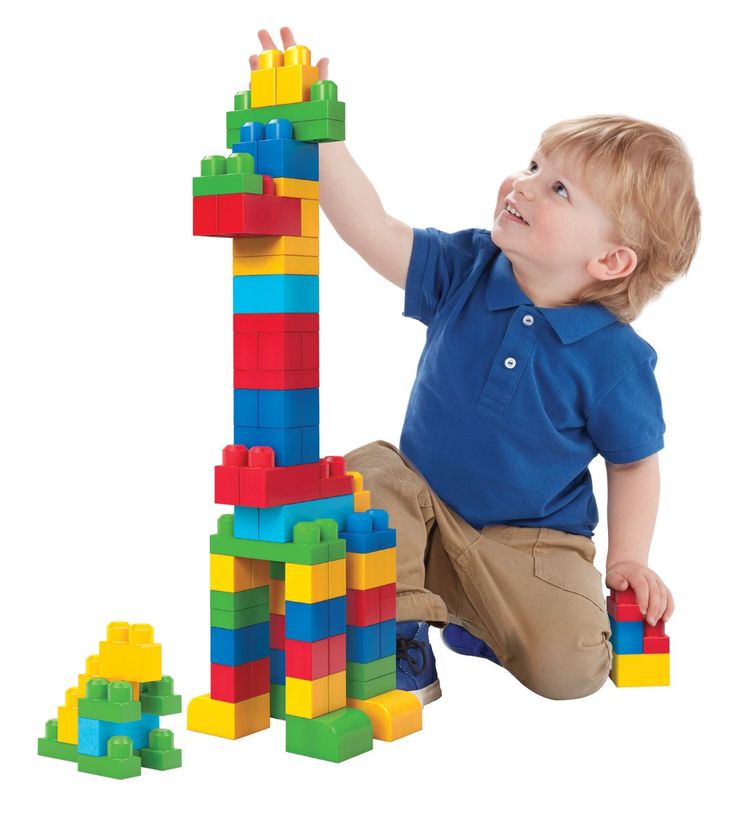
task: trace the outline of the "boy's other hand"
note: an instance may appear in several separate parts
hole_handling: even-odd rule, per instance
[[[257,34],[263,50],[272,50],[278,49],[267,30],[260,30]],[[297,43],[290,28],[286,27],[281,27],[280,32],[283,44],[283,51]],[[319,80],[327,80],[329,58],[321,58],[317,63],[318,74]],[[249,63],[251,70],[258,69],[258,55],[250,55],[249,59]]]
[[[622,561],[608,567],[606,575],[606,586],[613,590],[622,591],[631,587],[634,591],[641,611],[650,625],[654,625],[661,619],[666,622],[670,619],[674,611],[674,603],[671,591],[666,586],[659,576],[651,569],[636,562]]]

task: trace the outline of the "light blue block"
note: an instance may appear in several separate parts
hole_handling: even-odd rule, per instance
[[[297,275],[279,274],[277,275],[237,275],[233,277],[233,313],[319,313],[319,275]]]
[[[609,615],[609,619],[611,628],[611,637],[610,642],[615,653],[620,654],[643,654],[643,621],[617,621]]]
[[[287,543],[293,541],[293,526],[299,522],[316,520],[322,518],[333,518],[337,523],[339,532],[343,530],[348,516],[353,513],[354,499],[352,494],[288,504],[266,508],[258,508],[234,506],[234,534],[235,538],[257,539],[265,541]]]
[[[113,736],[123,735],[131,738],[133,745],[133,749],[148,748],[148,736],[151,730],[159,727],[160,716],[143,713],[140,720],[126,723],[117,723],[90,719],[79,716],[78,721],[78,753],[93,756],[107,756],[107,740]]]

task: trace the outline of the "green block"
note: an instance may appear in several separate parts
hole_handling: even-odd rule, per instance
[[[345,122],[331,119],[326,120],[297,122],[293,123],[293,132],[294,140],[320,143],[324,142],[345,141]],[[232,149],[233,145],[240,142],[240,132],[238,128],[227,129],[227,148]]]
[[[341,762],[357,755],[371,750],[373,745],[373,733],[370,721],[364,713],[352,708],[345,708],[313,719],[309,719],[286,715],[286,748],[287,752],[303,755],[334,762]]]
[[[210,590],[210,606],[214,609],[227,610],[232,612],[260,605],[269,605],[269,588],[267,584],[263,586],[235,592],[231,593],[222,591]],[[283,563],[280,567],[284,568]]]
[[[285,685],[270,683],[270,716],[277,719],[286,720],[285,705]]]
[[[394,654],[366,663],[362,663],[346,661],[346,676],[347,680],[365,682],[389,674],[395,674],[396,668],[396,662]]]
[[[166,770],[182,767],[182,750],[173,747],[174,739],[173,732],[167,729],[153,729],[149,735],[149,747],[141,749],[140,754],[141,762],[143,767],[159,770]]]
[[[239,131],[243,124],[250,122],[257,122],[265,124],[276,118],[287,119],[293,124],[301,122],[311,122],[323,120],[345,121],[345,103],[337,100],[314,100],[316,101],[300,102],[250,109],[236,109],[226,114],[226,129]]]
[[[47,721],[45,728],[45,736],[38,738],[37,754],[41,756],[76,762],[77,760],[77,745],[70,743],[58,742],[58,723],[57,719],[52,719]]]
[[[396,676],[395,667],[391,674],[382,675],[365,681],[350,680],[346,680],[346,693],[347,697],[364,700],[392,690],[396,688]]]
[[[285,580],[285,564],[281,562],[269,562],[269,578],[276,580]]]
[[[229,174],[225,175],[198,177],[193,178],[193,196],[244,193],[263,194],[263,176],[252,174]]]
[[[264,604],[235,611],[224,610],[215,608],[211,608],[210,615],[210,625],[228,629],[238,629],[269,620],[270,609],[268,604]]]
[[[108,722],[121,723],[133,722],[141,719],[141,702],[133,700],[133,692],[131,683],[124,681],[116,681],[110,682],[103,678],[92,678],[87,682],[86,697],[78,699],[78,716],[86,718]]]
[[[79,754],[77,762],[79,771],[117,779],[129,778],[141,775],[141,758],[133,754],[132,741],[128,736],[114,736],[109,739],[107,745],[107,756],[94,756]]]
[[[180,713],[182,709],[182,696],[174,693],[174,680],[169,676],[163,676],[160,681],[146,682],[141,685],[140,696],[142,711],[146,713],[162,716]]]
[[[336,539],[328,542],[328,561],[332,561],[346,558],[346,539]]]

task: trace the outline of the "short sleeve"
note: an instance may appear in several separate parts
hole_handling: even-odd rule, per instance
[[[610,463],[629,463],[638,461],[661,450],[664,445],[663,436],[666,428],[662,413],[661,399],[654,373],[657,359],[654,355],[640,363],[623,376],[595,407],[587,418],[588,432],[598,452]]]
[[[483,247],[483,234],[489,247],[491,243],[487,232],[479,229],[468,229],[452,233],[443,232],[433,228],[422,229],[414,228],[412,250],[405,289],[404,316],[417,319],[426,325],[430,324],[435,315],[452,294],[472,272],[476,266]]]

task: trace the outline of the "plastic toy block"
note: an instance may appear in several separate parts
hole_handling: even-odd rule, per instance
[[[160,681],[147,682],[141,685],[140,694],[141,709],[143,713],[163,716],[173,714],[179,714],[182,710],[182,696],[174,693],[174,680],[169,676],[163,676]]]
[[[328,562],[328,591],[327,598],[334,598],[346,595],[346,568],[344,559],[339,559]]]
[[[373,746],[373,729],[368,717],[357,709],[345,708],[313,719],[293,716],[286,714],[286,748],[287,752],[338,763],[371,750]]]
[[[259,390],[247,389],[235,389],[233,402],[234,410],[234,425],[258,425],[259,421],[258,414]]]
[[[312,603],[329,599],[328,579],[329,563],[324,563],[313,565],[305,565],[290,563],[286,564],[285,569],[286,574],[285,599],[289,601]]]
[[[110,738],[107,744],[106,756],[93,756],[81,753],[78,756],[78,771],[118,779],[124,779],[141,775],[141,758],[133,754],[133,745],[129,737],[123,736],[115,736]]]
[[[383,656],[381,652],[381,623],[360,627],[347,625],[347,660],[364,663],[380,659]]]
[[[158,680],[162,677],[161,664],[161,645],[153,642],[154,630],[149,624],[129,624],[125,622],[113,622],[107,626],[107,640],[100,642],[100,674],[111,680],[122,680],[144,682]]]
[[[233,318],[233,332],[259,333],[276,332],[315,332],[319,330],[319,313],[275,313],[234,313]]]
[[[235,703],[229,703],[212,699],[208,693],[191,699],[187,713],[187,726],[189,730],[231,739],[236,739],[270,727],[270,704],[268,692],[259,696]]]
[[[78,687],[73,687],[66,690],[65,695],[65,705],[58,707],[58,741],[76,745],[78,741],[78,715],[77,710],[79,694],[80,694]]]
[[[613,664],[610,676],[616,686],[621,687],[670,686],[670,654],[620,654],[613,652]]]
[[[269,657],[270,661],[270,678],[271,684],[276,684],[285,685],[285,650],[281,649],[271,649]]]
[[[328,600],[314,603],[306,603],[286,601],[285,628],[286,639],[294,639],[304,641],[315,641],[329,637],[329,621]]]
[[[330,636],[344,634],[346,631],[346,595],[341,596],[337,596],[328,600],[328,630]]]
[[[287,119],[275,118],[264,126],[254,123],[246,123],[241,127],[240,140],[232,145],[233,154],[244,153],[253,154],[255,146],[255,168],[257,173],[274,177],[289,177],[318,182],[319,174],[319,148],[317,144],[293,140],[293,126]],[[301,236],[317,236],[311,234]]]
[[[319,276],[277,274],[275,275],[243,276],[233,276],[233,312],[237,314],[244,313],[315,313],[319,311]],[[283,198],[275,200],[290,201],[294,199]]]
[[[198,236],[218,236],[218,197],[213,195],[211,196],[199,196],[193,199],[193,235]]]
[[[346,632],[332,635],[328,638],[328,669],[330,674],[346,671]]]
[[[396,618],[396,583],[391,583],[378,588],[380,592],[380,621],[382,622]]]
[[[276,74],[276,105],[306,102],[310,100],[310,89],[319,79],[317,66],[311,66],[311,52],[306,46],[292,45],[284,51],[284,65],[278,68]]]
[[[285,563],[281,562],[271,562],[269,565],[269,577],[271,581],[285,581]]]
[[[645,635],[643,641],[643,654],[666,654],[670,652],[670,645],[669,636],[665,635],[659,636],[652,636]]]
[[[285,649],[285,614],[271,613],[269,617],[270,624],[269,629],[269,646],[273,649]]]
[[[233,275],[261,275],[284,274],[319,275],[319,262],[318,257],[308,257],[288,255],[279,255],[275,256],[253,257],[233,257],[232,269]]]
[[[236,391],[235,425],[256,425],[264,427],[284,428],[315,425],[319,425],[319,388],[307,388],[295,390],[281,390],[277,389],[257,390],[257,416],[255,420],[251,421],[240,420],[242,414],[237,406],[238,395]]]
[[[351,589],[367,590],[378,586],[396,582],[396,551],[393,547],[364,554],[347,552],[347,587]]]
[[[294,124],[294,138],[302,141],[319,142],[323,142],[344,141],[346,136],[346,129],[344,121],[332,119],[323,119],[325,120],[305,121]]]
[[[385,657],[389,655],[395,654],[396,638],[396,623],[395,619],[392,619],[380,622],[379,626],[380,632],[380,657]]]
[[[310,681],[325,677],[329,674],[329,639],[326,638],[311,642],[285,638],[285,662],[286,676]]]
[[[78,681],[79,697],[86,697],[87,683],[92,677],[100,677],[99,666],[99,655],[92,655],[87,657],[85,664],[85,673],[78,675]],[[138,699],[134,690],[134,700]]]
[[[346,675],[348,680],[359,682],[369,681],[388,674],[395,674],[396,669],[395,654],[390,655],[373,661],[362,663],[348,660],[346,664]]]
[[[301,236],[319,238],[319,205],[318,201],[303,199],[301,201]]]
[[[358,681],[348,680],[346,684],[346,692],[348,697],[365,700],[392,690],[396,689],[396,674],[394,669],[392,673],[376,677],[366,681]]]
[[[372,723],[373,735],[377,740],[392,741],[420,730],[422,726],[422,708],[421,703],[412,693],[398,690],[393,690],[366,700],[348,698],[347,703],[348,707],[360,710],[366,714]]]
[[[233,630],[216,627],[210,627],[211,655],[211,662],[225,665],[234,666],[244,663],[261,659],[268,656],[268,621]]]
[[[258,54],[258,69],[252,70],[250,77],[250,105],[255,108],[276,104],[276,70],[284,65],[284,53],[276,49],[268,49]]]
[[[217,233],[211,236],[240,237],[251,235],[283,235],[317,237],[319,235],[303,229],[301,222],[303,208],[300,201],[291,198],[269,195],[264,192],[262,195],[239,193],[215,196],[217,203]],[[201,201],[207,200],[207,196],[193,198],[195,206]]]
[[[97,720],[79,716],[79,732],[78,753],[94,756],[105,756],[107,744],[111,737],[122,736],[130,738],[134,748],[138,749],[146,746],[148,742],[148,734],[153,729],[159,727],[159,717],[155,715],[142,714],[140,719],[122,723]]]
[[[255,174],[253,157],[247,154],[237,154],[226,158],[218,155],[205,157],[201,163],[201,176],[193,178],[193,196],[198,196],[240,193],[263,194],[263,176]]]
[[[363,489],[363,480],[362,475],[358,472],[347,472],[354,480],[354,512],[366,512],[371,509],[370,495],[370,491]]]
[[[299,678],[291,677],[287,673],[286,680],[286,714],[313,719],[329,712],[328,693],[328,676],[313,680],[303,680]]]
[[[212,699],[234,703],[264,694],[269,691],[270,677],[270,656],[235,666],[211,663],[211,694]]]
[[[643,621],[644,618],[637,603],[630,604],[616,603],[612,596],[607,596],[607,610],[609,615],[617,621]]]
[[[344,528],[347,516],[352,512],[352,495],[344,495],[336,497],[313,500],[265,508],[235,507],[234,533],[237,537],[256,538],[266,541],[281,542],[291,542],[295,524],[319,520],[324,517],[329,517],[335,523],[333,534],[327,539],[335,539],[339,529]],[[367,563],[366,567],[372,568],[371,574],[381,563]],[[382,556],[387,551],[382,551],[366,556]],[[386,583],[390,579],[385,579],[382,583]]]
[[[270,683],[270,713],[271,717],[276,719],[285,720],[286,716],[285,709],[285,684]]]
[[[233,611],[211,608],[210,613],[210,624],[214,627],[226,628],[232,630],[268,621],[269,615],[269,609],[268,605],[260,605]]]
[[[362,512],[355,512],[348,517],[343,535],[346,540],[348,552],[365,554],[380,550],[396,547],[396,530],[388,527],[388,515],[386,511],[381,509],[372,509]],[[357,485],[355,478],[350,475],[352,481]]]
[[[346,684],[345,671],[328,674],[328,711],[336,711],[346,707],[347,696],[346,691]]]
[[[174,737],[173,732],[167,729],[155,729],[149,733],[149,747],[141,749],[140,754],[141,763],[143,767],[159,770],[167,770],[182,767],[182,753],[181,749],[174,748]]]
[[[380,586],[366,590],[347,589],[347,624],[355,626],[367,626],[379,623],[381,619]]]
[[[663,636],[665,633],[665,623],[663,619],[660,619],[655,625],[651,625],[647,622],[644,623],[643,632],[645,638],[650,636],[655,637]]]
[[[269,585],[267,564],[259,559],[242,558],[237,556],[211,553],[210,558],[210,590],[234,593],[258,587]]]
[[[239,238],[233,240],[233,258],[251,258],[271,256],[286,256],[319,257],[319,240],[315,238],[288,236],[262,236],[258,237]],[[302,328],[307,330],[316,328]]]
[[[639,621],[629,622],[625,622],[617,621],[609,616],[611,628],[611,637],[610,641],[614,652],[621,654],[643,654],[643,622]]]
[[[286,389],[313,388],[319,386],[319,372],[316,368],[312,370],[287,370],[283,371],[263,370],[234,370],[233,383],[234,388],[273,389]]]
[[[315,181],[307,181],[302,179],[292,178],[273,178],[275,193],[276,197],[287,197],[314,200],[319,200],[319,183]]]
[[[233,333],[234,369],[238,371],[270,371],[317,370],[319,363],[317,347],[319,333]]]
[[[58,741],[58,720],[52,719],[45,724],[45,736],[38,738],[37,752],[39,756],[42,756],[75,762],[77,761],[77,748],[75,744]]]
[[[269,604],[271,614],[285,615],[285,578],[283,579],[272,579],[270,587],[270,599]],[[271,562],[271,565],[280,563]]]
[[[636,594],[633,588],[629,588],[623,591],[618,591],[612,590],[610,595],[616,604],[637,604]]]
[[[110,722],[129,722],[140,720],[142,711],[141,703],[133,700],[133,691],[130,682],[116,681],[110,682],[103,678],[93,678],[87,683],[86,697],[80,697],[78,703],[78,715],[82,717]]]
[[[270,584],[235,592],[230,592],[215,590],[210,591],[210,608],[231,611],[236,611],[261,605],[269,606],[270,596]]]

